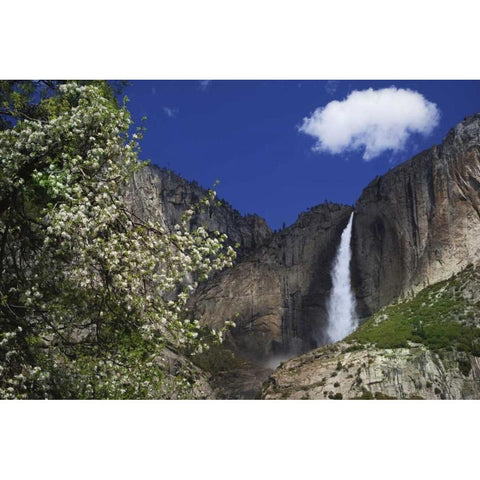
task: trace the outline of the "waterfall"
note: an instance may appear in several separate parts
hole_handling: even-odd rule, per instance
[[[330,342],[335,342],[344,338],[354,330],[358,324],[358,320],[355,311],[355,298],[351,286],[350,266],[351,256],[351,248],[350,244],[352,228],[353,214],[352,211],[348,224],[342,233],[339,247],[336,254],[331,273],[332,281],[332,290],[327,305],[328,318],[327,335]]]

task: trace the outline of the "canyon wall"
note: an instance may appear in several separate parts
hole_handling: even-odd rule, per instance
[[[423,152],[372,181],[364,190],[355,206],[352,246],[353,250],[352,268],[353,284],[356,294],[360,317],[366,317],[399,297],[410,295],[427,285],[447,278],[480,258],[480,113],[467,118],[449,132],[443,143]]]
[[[194,182],[188,181],[170,170],[153,166],[147,166],[135,174],[125,193],[128,202],[132,207],[135,214],[144,219],[153,219],[159,221],[169,230],[180,221],[182,214],[206,195],[207,191]],[[271,237],[272,233],[265,220],[256,215],[242,215],[223,200],[218,200],[217,205],[212,206],[209,210],[193,216],[190,227],[204,226],[209,230],[227,233],[231,245],[240,244],[239,252],[240,256],[247,251],[258,247]]]

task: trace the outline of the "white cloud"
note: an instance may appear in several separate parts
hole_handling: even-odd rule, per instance
[[[200,89],[204,91],[206,90],[211,82],[211,80],[201,80],[200,83]]]
[[[314,137],[317,141],[313,149],[317,151],[325,151],[335,154],[350,150],[364,149],[363,160],[369,160],[388,150],[395,152],[403,150],[409,137],[414,133],[429,135],[438,124],[440,116],[437,106],[415,91],[392,87],[378,90],[371,89],[351,92],[344,101],[332,101],[324,107],[317,108],[310,117],[305,117],[299,130]]]
[[[173,118],[177,116],[178,112],[178,108],[173,108],[165,106],[162,107],[162,108],[164,112],[169,118]]]

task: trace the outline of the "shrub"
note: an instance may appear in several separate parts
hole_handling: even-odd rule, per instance
[[[385,394],[381,392],[376,392],[375,395],[374,394],[376,400],[389,400],[396,399],[396,397],[393,397]]]
[[[469,359],[467,358],[461,358],[458,362],[459,369],[461,372],[465,377],[469,376],[471,369],[471,363]]]
[[[361,400],[373,400],[374,398],[373,394],[364,387],[362,387],[362,395],[354,398],[354,399]]]
[[[337,393],[333,394],[331,391],[328,397],[328,398],[334,400],[341,400],[343,399],[343,395],[341,393]]]

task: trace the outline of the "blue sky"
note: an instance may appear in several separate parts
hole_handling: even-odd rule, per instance
[[[124,91],[130,100],[129,107],[135,122],[146,116],[146,132],[142,141],[142,158],[171,169],[189,180],[195,180],[208,189],[218,179],[217,193],[242,213],[256,213],[265,218],[272,229],[294,223],[299,213],[326,200],[353,205],[363,189],[372,179],[424,149],[441,142],[447,131],[466,116],[480,111],[480,81],[474,81],[244,81],[135,81]],[[321,138],[299,130],[305,117],[311,118],[314,111],[334,101],[344,101],[352,92],[373,89],[373,96],[360,95],[357,103],[351,96],[348,102],[332,105],[310,123],[310,130],[320,132]],[[380,113],[375,117],[373,138],[367,138],[371,128],[362,129],[362,122],[368,123],[368,110],[379,104],[378,90],[386,91],[389,96]],[[404,140],[392,139],[391,127],[406,125]],[[350,128],[358,132],[347,146],[336,135],[342,136]],[[398,89],[419,92],[416,96],[400,97]],[[367,142],[374,151],[373,156],[366,153],[363,142]],[[399,120],[393,118],[397,106],[401,107]],[[393,140],[396,151],[387,146]],[[418,115],[410,113],[418,107]],[[345,114],[349,123],[345,126]]]

